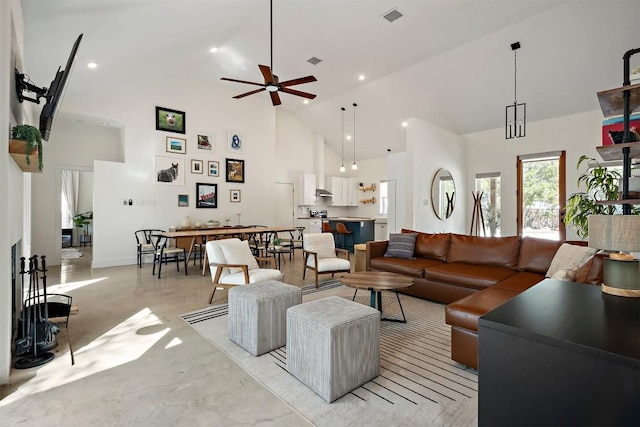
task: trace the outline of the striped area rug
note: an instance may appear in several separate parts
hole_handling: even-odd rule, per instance
[[[477,425],[477,372],[450,360],[450,328],[444,322],[444,305],[400,295],[407,323],[381,322],[380,375],[329,405],[286,371],[286,345],[256,358],[227,339],[227,305],[208,308],[181,316],[185,321],[228,355],[255,378],[315,425],[399,425],[403,424],[456,425]],[[303,301],[336,295],[352,299],[353,289],[345,287],[336,280],[325,282],[317,291],[314,286],[303,288]],[[396,297],[393,293],[383,293],[383,318],[402,318]],[[369,293],[359,290],[355,301],[369,305]]]

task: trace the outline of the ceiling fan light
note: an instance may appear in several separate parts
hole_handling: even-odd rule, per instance
[[[278,87],[274,85],[268,85],[265,87],[268,92],[276,92],[278,91]]]

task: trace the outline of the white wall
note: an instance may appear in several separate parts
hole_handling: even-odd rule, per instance
[[[448,232],[463,233],[466,227],[465,218],[467,201],[466,178],[465,138],[451,133],[419,119],[413,118],[408,121],[406,134],[407,144],[407,152],[404,158],[396,155],[390,164],[389,177],[397,180],[398,220],[396,229],[409,228],[432,233]],[[456,186],[455,208],[451,217],[445,220],[438,219],[431,205],[431,184],[436,171],[441,168],[448,169],[453,176]],[[404,209],[404,221],[401,215]]]
[[[516,163],[518,155],[566,150],[566,183],[567,197],[578,191],[576,183],[579,172],[576,168],[577,161],[582,154],[600,160],[595,147],[601,145],[601,128],[603,117],[599,110],[585,113],[570,115],[527,124],[527,137],[516,140],[505,140],[503,128],[467,135],[467,163],[466,184],[468,189],[474,189],[475,173],[501,172],[501,232],[503,236],[515,235],[517,227],[516,220],[517,209],[516,194]],[[567,230],[567,240],[579,239],[570,226]],[[472,204],[469,202],[466,217],[470,220]]]
[[[46,256],[49,265],[60,265],[61,239],[60,199],[61,183],[61,171],[65,169],[92,172],[94,160],[122,161],[120,129],[84,122],[80,122],[59,117],[52,129],[49,141],[43,143],[44,161],[43,174],[33,174],[33,201],[35,208],[33,216],[33,253]],[[92,201],[85,198],[79,198],[79,212],[91,211]],[[92,185],[92,180],[83,179],[79,181],[82,186]],[[45,205],[52,209],[42,209]],[[74,237],[74,243],[78,241]]]
[[[25,105],[18,103],[14,84],[14,65],[21,67],[23,47],[23,21],[21,7],[18,1],[0,1],[0,133],[3,147],[0,151],[0,199],[4,201],[0,205],[0,385],[8,382],[11,365],[12,310],[11,249],[13,245],[20,242],[23,253],[17,253],[18,257],[29,255],[30,223],[30,204],[27,197],[30,191],[31,174],[24,174],[8,154],[8,141],[11,127],[18,123],[33,123]]]

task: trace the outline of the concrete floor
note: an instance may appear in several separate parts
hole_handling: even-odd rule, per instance
[[[162,280],[151,274],[152,265],[90,269],[91,248],[82,248],[86,257],[63,261],[63,265],[48,268],[48,293],[58,292],[73,296],[73,304],[79,307],[78,313],[71,316],[69,330],[76,363],[72,367],[66,331],[62,327],[54,361],[36,368],[12,371],[9,384],[0,387],[0,425],[52,426],[127,425],[179,426],[184,425],[264,425],[293,426],[310,425],[306,420],[256,381],[224,354],[179,318],[181,314],[206,307],[211,285],[210,275],[202,276],[198,268],[191,265],[187,277],[172,265],[164,269]],[[292,263],[287,260],[282,267],[286,282],[300,286],[313,283],[312,274],[302,281],[302,256],[299,250]],[[213,304],[226,303],[226,291],[218,291]]]

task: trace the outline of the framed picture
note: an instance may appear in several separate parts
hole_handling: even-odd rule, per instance
[[[238,131],[233,130],[229,130],[228,132],[227,151],[235,153],[244,153],[245,143],[244,134]]]
[[[197,148],[205,150],[215,151],[215,134],[203,133],[199,132],[197,135]]]
[[[203,161],[201,160],[192,159],[191,162],[191,173],[196,174],[203,174]]]
[[[179,194],[178,197],[178,206],[181,207],[188,207],[189,205],[189,196],[185,194]]]
[[[159,156],[155,156],[155,179],[157,183],[172,185],[184,185],[184,160],[171,157]]]
[[[241,190],[239,189],[231,189],[230,192],[230,202],[235,203],[239,203],[241,200]]]
[[[217,184],[203,183],[196,183],[196,208],[217,208]]]
[[[245,183],[245,161],[243,160],[226,158],[226,182]]]
[[[186,117],[184,112],[156,106],[156,130],[185,134],[186,122]]]
[[[186,154],[186,139],[170,137],[166,137],[166,151],[172,153]]]
[[[214,177],[218,177],[219,175],[219,162],[217,161],[208,161],[208,175]]]

